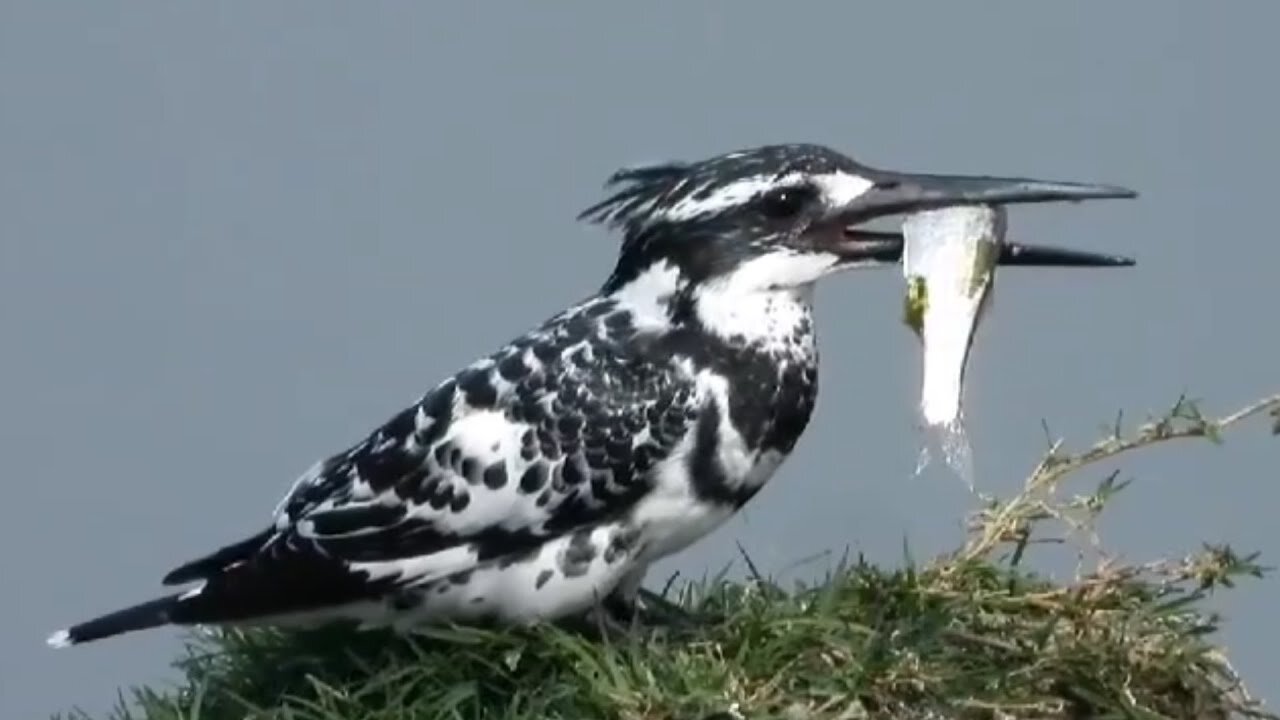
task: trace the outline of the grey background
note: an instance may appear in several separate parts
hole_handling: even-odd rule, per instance
[[[982,489],[1012,491],[1044,448],[1041,418],[1075,442],[1091,441],[1120,408],[1139,418],[1188,390],[1223,412],[1279,385],[1280,349],[1272,316],[1279,256],[1271,222],[1276,201],[1275,3],[1051,3],[645,4],[354,4],[299,2],[219,4],[6,2],[0,3],[0,484],[0,717],[39,717],[74,704],[101,712],[121,685],[167,680],[180,635],[165,629],[57,653],[42,644],[49,630],[151,595],[169,567],[259,527],[291,480],[315,459],[356,439],[433,382],[596,287],[610,268],[617,239],[573,220],[616,166],[780,141],[823,141],[874,164],[902,169],[1015,174],[1127,184],[1144,193],[1139,201],[1016,209],[1011,224],[1019,239],[1136,254],[1142,264],[1127,272],[1004,272],[973,363],[968,404]],[[740,518],[664,568],[699,573],[734,561],[739,540],[771,571],[822,550],[848,548],[897,563],[905,539],[919,558],[954,546],[973,499],[957,478],[938,471],[913,479],[918,349],[899,319],[900,276],[888,269],[843,276],[819,291],[823,386],[817,420],[782,473]],[[1103,532],[1130,560],[1195,549],[1203,538],[1275,554],[1276,445],[1258,422],[1231,435],[1226,446],[1169,446],[1122,463],[1139,484],[1117,502]],[[1264,580],[1221,599],[1227,646],[1256,691],[1277,697],[1276,582]]]

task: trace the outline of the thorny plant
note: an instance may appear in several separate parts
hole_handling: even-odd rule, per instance
[[[1176,440],[1203,438],[1221,445],[1223,431],[1247,419],[1268,412],[1274,419],[1271,432],[1280,436],[1280,394],[1274,394],[1218,418],[1205,416],[1198,403],[1182,395],[1162,417],[1148,420],[1128,435],[1123,430],[1123,413],[1118,416],[1108,436],[1083,451],[1074,454],[1064,451],[1062,439],[1053,439],[1046,424],[1049,447],[1016,496],[1006,501],[983,495],[985,507],[970,516],[968,540],[958,552],[940,559],[933,564],[942,577],[957,573],[972,563],[999,556],[1012,567],[1020,565],[1029,544],[1046,541],[1034,537],[1047,521],[1057,521],[1066,527],[1068,537],[1050,540],[1082,539],[1100,559],[1090,572],[1078,565],[1074,584],[1023,597],[1051,612],[1064,612],[1073,601],[1096,606],[1109,595],[1126,592],[1136,581],[1150,583],[1158,596],[1169,598],[1162,607],[1172,610],[1190,606],[1216,587],[1233,587],[1236,576],[1261,577],[1265,568],[1255,563],[1259,552],[1240,557],[1229,545],[1204,544],[1202,551],[1176,559],[1163,559],[1139,565],[1120,564],[1107,554],[1095,529],[1097,519],[1110,500],[1132,481],[1118,481],[1119,470],[1111,470],[1092,493],[1061,498],[1063,481],[1083,469],[1139,449]],[[1217,666],[1208,668],[1208,679],[1232,711],[1251,717],[1280,718],[1261,710],[1225,657],[1214,651],[1208,659]]]
[[[1051,440],[1049,449],[1026,480],[1021,493],[1005,503],[986,496],[987,507],[975,514],[969,524],[970,538],[958,554],[958,559],[969,560],[989,556],[1001,543],[1014,543],[1014,564],[1029,543],[1031,526],[1044,520],[1056,519],[1077,532],[1087,533],[1092,547],[1101,550],[1100,542],[1092,530],[1094,522],[1111,497],[1128,485],[1130,481],[1117,481],[1119,470],[1112,471],[1093,493],[1064,502],[1055,497],[1063,480],[1084,468],[1141,448],[1175,440],[1203,438],[1220,445],[1222,431],[1251,417],[1268,412],[1277,418],[1271,432],[1280,436],[1280,393],[1260,400],[1220,418],[1211,418],[1203,414],[1196,402],[1181,395],[1164,417],[1143,423],[1135,433],[1126,436],[1123,431],[1123,414],[1118,416],[1109,435],[1078,455],[1065,453],[1062,439]]]

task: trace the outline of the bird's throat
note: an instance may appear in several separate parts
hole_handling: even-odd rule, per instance
[[[694,314],[702,329],[733,345],[750,346],[767,352],[808,356],[814,353],[811,288],[797,288],[736,292],[713,285],[698,289],[693,298]]]

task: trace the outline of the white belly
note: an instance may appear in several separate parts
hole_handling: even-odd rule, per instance
[[[485,619],[517,624],[551,620],[585,612],[618,588],[620,583],[637,584],[648,566],[699,541],[730,518],[737,509],[730,505],[700,501],[687,474],[683,453],[677,452],[655,474],[655,487],[626,516],[590,529],[549,539],[531,554],[516,560],[491,561],[449,576],[435,576],[397,596],[284,617],[265,618],[258,621],[273,624],[308,624],[336,618],[354,619],[367,627],[391,626],[402,629],[424,624]],[[734,481],[744,486],[760,487],[775,473],[785,456],[771,451],[751,462],[741,455],[722,459],[727,467],[736,469]]]

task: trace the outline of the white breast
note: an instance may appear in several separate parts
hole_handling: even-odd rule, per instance
[[[744,342],[767,352],[789,354],[813,352],[812,313],[812,284],[789,287],[772,287],[756,276],[753,263],[780,262],[778,256],[770,255],[747,263],[742,268],[723,279],[711,281],[697,291],[695,298],[696,313],[701,323],[709,332],[732,342]],[[807,259],[797,262],[802,265],[809,261],[807,256],[794,256]]]

